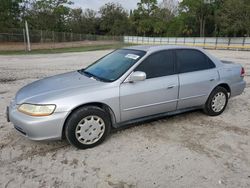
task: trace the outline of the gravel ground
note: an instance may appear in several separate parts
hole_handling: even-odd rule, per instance
[[[230,60],[243,64],[248,72],[247,79],[247,88],[242,95],[231,99],[227,108],[223,114],[217,117],[208,117],[199,111],[191,112],[146,123],[115,132],[101,145],[92,149],[84,150],[78,150],[71,146],[65,141],[37,142],[28,140],[15,131],[12,125],[5,120],[5,108],[18,89],[30,82],[44,77],[82,68],[97,59],[110,51],[91,52],[46,55],[0,56],[0,175],[0,187],[103,187],[107,188],[164,187],[250,187],[250,64],[250,52],[230,51],[209,51],[223,60]]]

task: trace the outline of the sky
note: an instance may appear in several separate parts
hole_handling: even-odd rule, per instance
[[[77,8],[81,7],[83,9],[90,8],[88,9],[98,10],[99,8],[107,3],[111,2],[116,3],[120,3],[124,8],[128,10],[133,9],[135,9],[137,7],[137,3],[141,0],[72,0],[74,3],[73,7]],[[158,2],[162,1],[163,0],[158,0]]]

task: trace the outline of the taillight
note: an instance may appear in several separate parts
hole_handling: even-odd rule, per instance
[[[243,66],[241,69],[241,77],[244,77],[245,75],[245,70]]]

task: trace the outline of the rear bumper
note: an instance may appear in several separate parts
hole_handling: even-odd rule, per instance
[[[7,119],[8,120],[14,124],[15,129],[19,131],[24,136],[32,140],[57,140],[61,139],[62,135],[63,125],[68,113],[66,112],[55,113],[49,116],[43,117],[34,117],[26,115],[18,111],[15,107],[11,106],[9,106],[6,111],[6,115]]]
[[[231,97],[232,97],[242,94],[244,90],[246,87],[246,81],[242,80],[243,81],[232,84],[230,88],[231,88]]]

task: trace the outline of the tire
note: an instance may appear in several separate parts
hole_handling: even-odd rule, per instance
[[[95,106],[87,106],[79,109],[78,109],[74,112],[70,116],[66,122],[65,127],[65,136],[69,143],[79,149],[85,149],[94,147],[102,143],[109,134],[111,129],[111,123],[109,114],[107,112],[100,108]]]
[[[204,110],[205,113],[210,116],[217,116],[221,114],[225,109],[227,105],[228,101],[228,93],[226,89],[222,87],[218,86],[212,91],[205,105]]]

